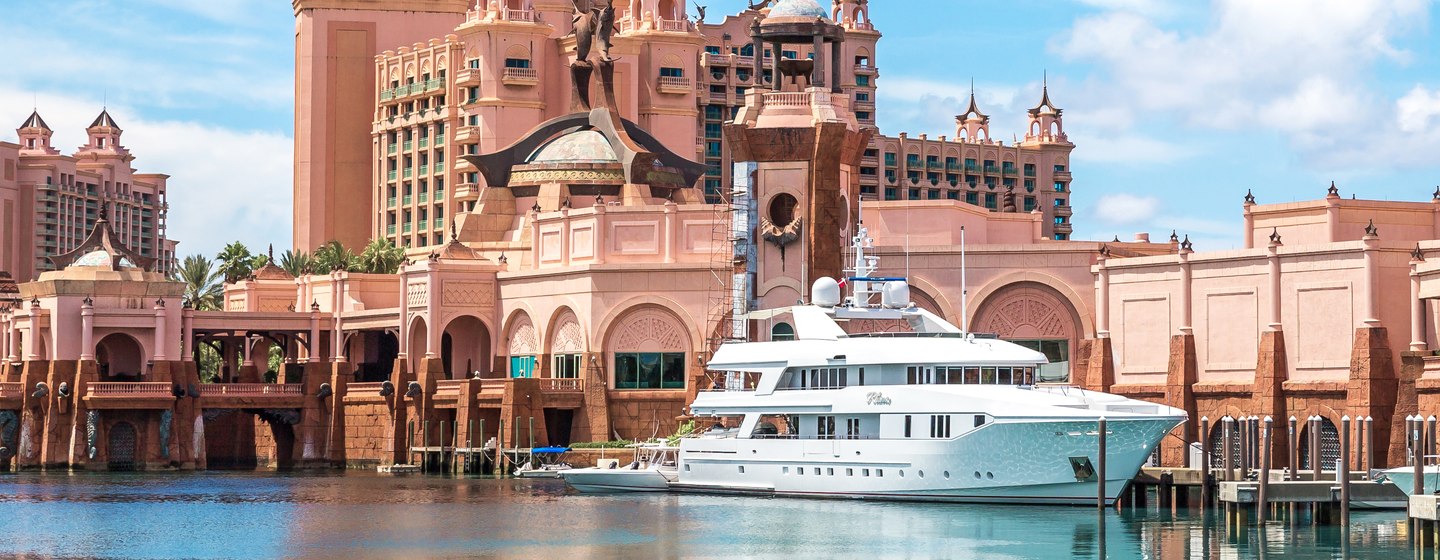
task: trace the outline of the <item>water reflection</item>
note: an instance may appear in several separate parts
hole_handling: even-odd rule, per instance
[[[173,474],[22,474],[0,477],[0,552],[38,557],[209,558],[400,558],[444,556],[586,558],[750,557],[1081,558],[1185,558],[1340,557],[1339,527],[1314,526],[1304,514],[1265,527],[1227,532],[1219,518],[1154,510],[1097,513],[1094,509],[918,504],[679,495],[588,496],[568,493],[559,481],[381,476],[367,473],[323,474],[225,473]],[[1355,512],[1350,532],[1352,553],[1365,557],[1410,556],[1400,512]]]

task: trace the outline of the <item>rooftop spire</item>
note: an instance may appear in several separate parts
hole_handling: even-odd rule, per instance
[[[38,113],[38,110],[32,110],[32,114],[23,122],[20,128],[35,128],[47,131],[51,131],[50,127],[45,122]]]
[[[113,119],[108,112],[108,108],[102,108],[102,112],[97,117],[88,128],[92,128],[103,127],[119,129],[121,128]]]

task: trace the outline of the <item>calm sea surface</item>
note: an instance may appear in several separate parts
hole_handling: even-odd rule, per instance
[[[1303,523],[1227,535],[1215,519],[1139,510],[1101,515],[1088,508],[945,505],[679,495],[581,495],[568,492],[561,481],[376,475],[359,472],[312,474],[206,472],[134,474],[0,474],[0,555],[39,558],[409,558],[442,557],[530,558],[842,558],[1100,558],[1134,558],[1339,558],[1343,555],[1339,529]],[[1349,558],[1412,558],[1402,511],[1355,513]]]

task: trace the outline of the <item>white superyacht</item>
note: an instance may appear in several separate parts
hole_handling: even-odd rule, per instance
[[[873,278],[878,259],[864,254],[870,243],[862,226],[855,238],[850,296],[842,299],[840,283],[825,277],[815,282],[810,303],[768,313],[790,313],[796,328],[794,341],[723,343],[707,366],[726,381],[723,388],[699,393],[690,412],[702,422],[717,420],[716,429],[680,440],[678,476],[670,490],[768,495],[896,500],[1058,504],[1094,504],[1097,496],[1098,418],[1107,418],[1107,503],[1115,500],[1167,433],[1187,419],[1184,410],[1073,387],[1037,384],[1037,371],[1048,361],[1041,353],[996,338],[966,332],[908,301],[908,287],[902,278]],[[867,319],[906,321],[913,333],[847,334],[838,322]]]

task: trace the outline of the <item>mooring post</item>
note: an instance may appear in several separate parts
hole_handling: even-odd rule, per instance
[[[421,441],[422,445],[420,446],[421,460],[421,472],[427,472],[428,464],[428,445],[429,441],[428,436],[428,419],[421,422]]]
[[[1344,415],[1341,420],[1340,457],[1340,463],[1347,466],[1339,471],[1340,497],[1340,524],[1347,527],[1350,523],[1350,497],[1349,454],[1351,450],[1350,441],[1350,435],[1351,421],[1349,415]],[[1342,531],[1342,538],[1348,539],[1348,532]]]
[[[1098,458],[1097,473],[1097,510],[1103,511],[1105,507],[1106,496],[1107,436],[1107,422],[1105,417],[1101,416],[1098,420],[1097,425]]]
[[[1323,465],[1321,464],[1319,428],[1321,424],[1319,415],[1311,416],[1308,432],[1308,450],[1309,462],[1312,472],[1311,480],[1318,481],[1322,480]]]
[[[405,443],[405,448],[407,461],[413,464],[414,446],[414,441],[416,424],[414,420],[408,421],[408,430],[409,434],[406,442]]]
[[[1173,474],[1167,471],[1162,473],[1159,478],[1159,484],[1157,488],[1157,498],[1159,507],[1163,510],[1169,510],[1172,506],[1173,478]]]
[[[1417,415],[1412,422],[1411,432],[1414,476],[1414,480],[1412,486],[1412,496],[1418,496],[1423,495],[1424,490],[1423,469],[1423,442],[1422,438],[1423,428],[1423,419]]]
[[[445,457],[446,429],[445,431],[446,422],[442,420],[437,421],[439,431],[437,445],[437,471],[443,472],[446,464]]]
[[[1365,453],[1365,469],[1367,473],[1375,468],[1373,462],[1373,458],[1375,443],[1373,437],[1373,418],[1370,416],[1365,416],[1364,437],[1366,450]]]
[[[1200,423],[1200,431],[1199,435],[1201,452],[1201,465],[1199,466],[1201,475],[1201,509],[1210,507],[1210,481],[1212,460],[1211,456],[1209,423],[1208,416],[1202,416]]]
[[[1248,474],[1248,470],[1251,463],[1249,456],[1250,440],[1253,436],[1248,416],[1243,416],[1237,420],[1239,429],[1238,436],[1239,444],[1238,465],[1239,471],[1234,480],[1244,481]]]
[[[1223,456],[1222,463],[1222,467],[1224,471],[1222,480],[1227,481],[1231,481],[1234,474],[1234,446],[1233,441],[1234,435],[1234,420],[1231,416],[1227,415],[1222,418],[1222,450]]]
[[[479,420],[479,433],[481,436],[481,444],[482,448],[485,444],[485,440],[484,436],[485,432],[485,421],[483,418]],[[483,464],[485,461],[485,456],[482,449],[481,458],[480,462],[472,466],[480,474],[484,474],[483,469]],[[474,463],[473,453],[474,454],[473,438],[471,442],[470,452],[472,455],[469,459]]]
[[[499,476],[503,476],[505,471],[504,468],[505,457],[504,446],[506,440],[504,439],[505,433],[505,425],[503,415],[498,422],[497,433],[496,462],[495,466]]]
[[[529,434],[529,446],[531,450],[532,458],[533,461],[533,450],[535,446],[534,431],[534,417],[532,416],[528,418],[529,420],[529,424],[528,428]]]
[[[1264,421],[1261,433],[1260,468],[1257,511],[1258,525],[1265,526],[1269,515],[1268,488],[1269,483],[1271,447],[1273,421],[1271,417],[1267,416]]]
[[[1285,439],[1290,446],[1289,452],[1290,458],[1290,477],[1290,481],[1299,481],[1300,477],[1300,440],[1295,438],[1299,430],[1296,429],[1300,421],[1296,416],[1290,416],[1290,427],[1285,434],[1290,437]]]

